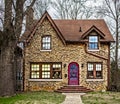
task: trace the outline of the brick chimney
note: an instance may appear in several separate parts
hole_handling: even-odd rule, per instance
[[[30,28],[33,24],[34,12],[33,8],[30,8],[27,13],[26,18],[26,30],[29,30]]]

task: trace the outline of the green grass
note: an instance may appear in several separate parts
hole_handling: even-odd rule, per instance
[[[65,96],[60,93],[50,92],[46,92],[42,91],[40,92],[28,92],[20,94],[18,94],[15,96],[6,98],[0,97],[0,104],[59,104],[63,102],[65,98]]]
[[[90,92],[92,93],[88,93],[82,96],[82,100],[84,104],[120,104],[120,92]]]

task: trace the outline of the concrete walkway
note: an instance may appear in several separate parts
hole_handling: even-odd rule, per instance
[[[81,99],[81,95],[84,95],[86,93],[64,93],[62,94],[66,95],[65,101],[62,103],[60,104],[83,104]]]

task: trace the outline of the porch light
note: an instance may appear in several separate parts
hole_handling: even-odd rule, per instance
[[[81,65],[81,68],[85,67],[84,66],[83,62]]]
[[[66,65],[66,64],[64,64],[63,66],[65,69]]]

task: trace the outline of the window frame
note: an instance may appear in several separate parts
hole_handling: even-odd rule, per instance
[[[87,65],[87,79],[102,79],[103,77],[103,63],[101,62],[88,62]],[[93,78],[91,78],[89,77],[88,64],[92,64],[93,66]],[[100,70],[101,74],[101,77],[97,77],[97,74],[96,65],[99,64],[101,65],[101,72]]]
[[[51,35],[45,35],[41,37],[41,50],[51,50],[51,42],[52,38],[51,40]],[[50,42],[43,42],[43,39],[47,37],[50,37]],[[47,44],[48,45],[49,43],[50,47],[49,49],[43,47],[44,44]]]
[[[88,49],[91,50],[99,50],[99,36],[97,35],[89,35],[88,38]],[[90,37],[97,37],[97,42],[90,42]],[[97,44],[97,48],[93,47],[95,48],[91,48],[90,46],[90,43],[95,44],[93,45]]]
[[[62,79],[62,62],[30,62],[30,79]],[[42,65],[43,65],[46,64],[50,65],[50,78],[42,78],[42,72],[49,72],[47,71],[42,71]],[[32,72],[35,72],[33,71],[32,70],[32,63],[34,65],[35,64],[39,65],[39,78],[32,78]],[[60,74],[60,78],[53,78],[53,71],[54,73],[53,69],[53,65],[56,64],[60,65],[60,71],[59,69]]]

